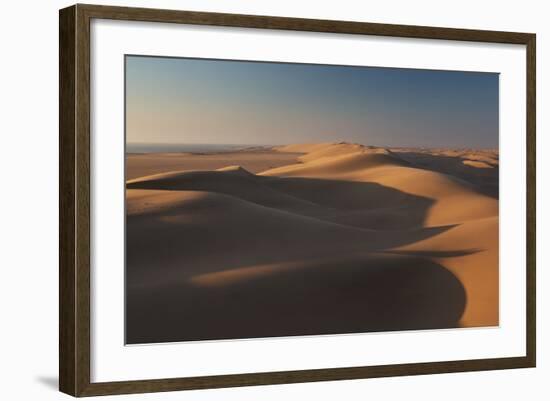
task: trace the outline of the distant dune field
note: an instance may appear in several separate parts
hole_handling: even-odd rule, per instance
[[[126,331],[128,343],[136,343],[306,335],[487,326],[499,325],[498,265],[498,151],[433,149],[383,148],[343,143],[300,144],[205,154],[179,153],[129,154],[126,161],[127,243]]]

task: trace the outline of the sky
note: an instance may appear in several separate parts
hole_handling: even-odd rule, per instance
[[[498,123],[499,76],[495,73],[466,72],[322,65],[137,56],[126,56],[126,143],[271,145],[318,142],[351,142],[377,146],[412,147],[498,148]]]

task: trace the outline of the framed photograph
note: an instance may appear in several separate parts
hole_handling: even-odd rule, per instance
[[[74,396],[84,396],[535,367],[535,34],[86,5],[77,5],[60,10],[60,390]]]

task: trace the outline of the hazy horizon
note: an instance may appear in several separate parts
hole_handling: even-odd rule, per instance
[[[245,147],[249,146],[252,147],[256,146],[261,147],[280,146],[293,144],[306,143],[316,144],[319,143],[339,143],[358,144],[367,146],[395,148],[417,148],[432,149],[441,148],[443,147],[431,146],[395,146],[373,143],[354,142],[335,139],[337,140],[326,142],[315,141],[313,142],[296,142],[274,143],[230,143],[212,142],[212,143],[196,142],[127,142],[125,146],[146,146],[150,145],[167,146],[209,146],[232,147]],[[466,149],[489,150],[498,150],[498,146],[492,147],[489,146],[485,147],[480,147],[464,146],[458,147],[450,146],[446,146],[445,149]]]
[[[134,56],[126,56],[126,140],[128,145],[151,144],[168,146],[199,145],[263,146],[315,142],[351,142],[375,146],[441,148],[498,148],[498,73],[488,73],[282,63]]]

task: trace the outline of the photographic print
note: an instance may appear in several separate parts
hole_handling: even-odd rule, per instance
[[[357,333],[498,326],[499,317],[499,77],[497,73],[144,56],[125,55],[126,209],[125,331],[127,344]]]

